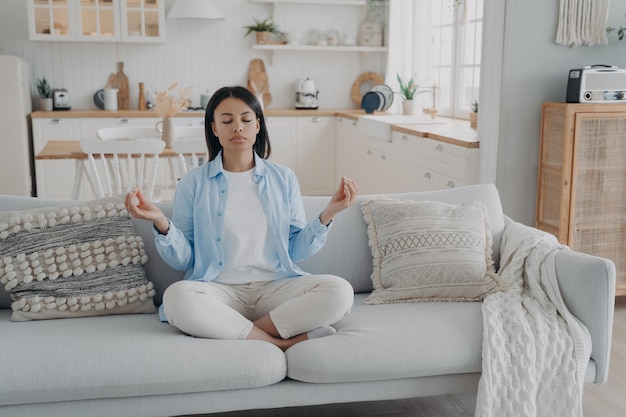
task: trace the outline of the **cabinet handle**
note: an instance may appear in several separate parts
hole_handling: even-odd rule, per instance
[[[337,121],[341,123],[345,120],[342,118],[338,118]]]
[[[436,150],[439,151],[443,151],[443,145],[439,144],[436,146]]]
[[[368,149],[366,152],[367,155],[372,155],[372,151]]]
[[[316,117],[312,118],[312,120],[314,123],[318,123],[321,122],[321,118],[319,117]]]
[[[269,117],[265,117],[265,121],[267,122],[271,121],[271,118]]]
[[[454,181],[450,180],[450,182],[449,180],[447,184],[446,184],[448,188],[455,188],[455,184]]]
[[[357,126],[357,122],[355,121],[353,121],[352,124],[352,126]]]
[[[408,142],[408,137],[406,135],[402,135],[401,140],[406,142],[407,140]]]
[[[386,161],[387,160],[386,155],[381,155],[380,158],[382,161]]]
[[[52,119],[51,122],[53,124],[60,124],[62,123],[61,119]]]
[[[430,178],[432,177],[430,172],[426,172],[424,175],[424,178],[428,179],[432,179]]]
[[[125,124],[129,124],[130,122],[130,120],[126,118],[122,119],[120,119],[120,123]]]

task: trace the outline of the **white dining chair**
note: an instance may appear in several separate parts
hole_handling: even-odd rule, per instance
[[[157,171],[159,164],[159,154],[164,151],[165,143],[159,139],[92,140],[81,140],[81,149],[87,156],[87,178],[97,198],[121,194],[139,186],[149,200],[153,199],[157,176]]]
[[[205,131],[203,126],[185,126],[181,127],[177,127],[175,132],[176,140],[172,142],[172,148],[177,154],[179,165],[178,180],[189,170],[202,164],[208,157],[208,151],[205,138]]]
[[[115,140],[138,139],[160,139],[161,133],[156,128],[156,126],[131,126],[113,127],[101,128],[96,130],[96,137],[101,140]]]

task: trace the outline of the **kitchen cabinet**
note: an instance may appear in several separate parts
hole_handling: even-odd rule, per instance
[[[299,179],[302,195],[332,195],[336,189],[335,176],[335,117],[297,117],[296,136],[296,173]]]
[[[291,117],[267,117],[265,119],[271,146],[271,154],[269,160],[276,163],[289,167],[295,172],[296,170],[296,120]]]
[[[360,187],[365,183],[364,178],[366,174],[365,158],[363,153],[358,151],[363,145],[364,137],[359,131],[357,127],[357,121],[342,117],[338,117],[336,121],[335,139],[336,159],[336,183],[339,184],[340,177],[345,176],[354,179]]]
[[[415,137],[419,145],[417,161],[418,170],[417,177],[417,188],[421,191],[435,190],[447,188],[453,188],[478,182],[478,168],[479,150],[476,148],[467,148],[431,139]]]
[[[36,191],[38,197],[53,198],[69,198],[71,194],[73,180],[75,176],[75,164],[73,160],[47,160],[45,161],[35,160],[35,169]],[[80,140],[81,134],[80,119],[55,118],[48,119],[32,119],[33,148],[34,154],[40,152],[48,141],[57,140]]]
[[[334,192],[335,184],[335,117],[306,117],[273,117],[265,118],[272,147],[272,154],[269,159],[274,162],[287,166],[294,171],[298,178],[302,195],[329,195]]]
[[[102,42],[132,42],[149,43],[165,41],[165,13],[164,0],[28,0],[28,11],[29,39],[43,41],[79,41]]]
[[[626,104],[584,104],[544,103],[542,109],[540,154],[539,159],[536,216],[535,227],[555,235],[561,243],[577,251],[611,259],[616,265],[616,295],[626,295],[626,204]]]

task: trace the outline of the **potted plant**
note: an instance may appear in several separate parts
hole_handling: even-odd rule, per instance
[[[413,115],[417,113],[417,103],[414,99],[416,95],[426,92],[426,90],[419,90],[420,86],[416,83],[412,77],[405,83],[402,79],[398,73],[397,76],[397,80],[399,85],[400,91],[399,93],[403,99],[403,103],[402,103],[404,115]]]
[[[46,79],[42,78],[37,80],[37,90],[40,97],[40,109],[46,111],[53,111],[53,104],[50,87]]]
[[[242,27],[247,30],[246,35],[245,33],[244,38],[251,34],[254,31],[256,35],[256,40],[258,44],[263,44],[268,43],[270,38],[271,34],[281,35],[282,34],[278,29],[274,22],[272,20],[272,16],[262,20],[254,19],[254,24],[252,25]]]
[[[479,105],[477,100],[474,100],[469,104],[471,111],[469,115],[470,125],[471,128],[475,130],[477,129],[477,119],[478,107]]]

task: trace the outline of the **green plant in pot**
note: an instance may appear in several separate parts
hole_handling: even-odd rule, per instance
[[[52,95],[50,86],[45,78],[37,79],[37,90],[40,97],[40,109],[46,111],[51,111],[53,108]]]
[[[398,94],[403,98],[403,114],[408,115],[413,115],[417,113],[417,102],[414,100],[417,95],[424,93],[429,90],[420,90],[420,86],[415,81],[412,76],[408,81],[404,82],[401,76],[397,73],[397,79],[399,86],[400,90]]]
[[[477,129],[477,117],[479,106],[478,100],[473,100],[470,104],[469,106],[471,110],[469,117],[470,123],[470,127],[475,130]]]
[[[252,32],[256,32],[256,40],[258,44],[263,44],[268,42],[272,33],[278,36],[282,36],[282,32],[280,32],[275,24],[272,19],[272,17],[267,18],[262,20],[254,19],[254,24],[252,25],[242,27],[248,31],[244,34],[244,38],[251,34]]]

